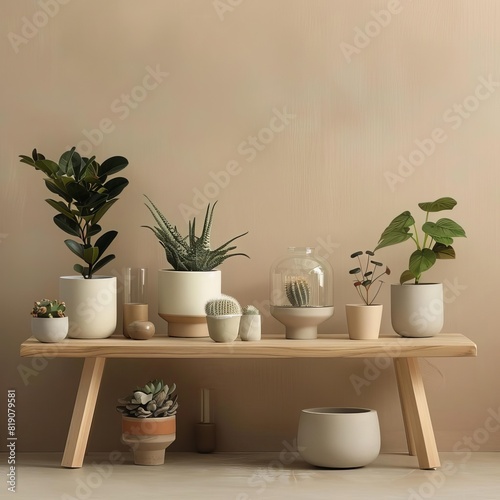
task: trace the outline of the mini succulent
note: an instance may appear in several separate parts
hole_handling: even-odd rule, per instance
[[[242,314],[245,315],[259,315],[260,313],[260,312],[255,306],[251,305],[247,305],[242,308]]]
[[[175,415],[178,407],[177,399],[177,395],[173,396],[173,392],[177,389],[174,382],[170,387],[161,380],[156,379],[149,382],[142,388],[137,388],[132,395],[117,400],[121,404],[115,408],[126,417],[145,418],[154,418],[171,416]]]
[[[304,307],[309,305],[310,293],[310,288],[306,278],[299,276],[291,276],[286,278],[285,285],[285,292],[287,297],[289,301],[293,307]]]
[[[34,306],[31,312],[32,317],[45,318],[60,318],[65,317],[64,312],[66,308],[65,303],[57,300],[42,299],[41,301],[34,302]]]
[[[242,314],[242,310],[240,305],[236,299],[230,296],[226,295],[222,295],[218,298],[209,300],[205,306],[205,311],[207,316],[219,316],[240,315]]]
[[[370,259],[376,254],[372,251],[368,250],[363,254],[366,254],[366,260],[362,262],[361,257],[363,255],[362,251],[358,251],[352,254],[350,257],[358,260],[359,266],[349,271],[349,274],[353,276],[355,288],[359,295],[366,305],[371,305],[377,296],[383,283],[380,279],[382,275],[390,275],[391,273],[390,269],[386,266],[382,272],[383,267],[383,263]],[[370,298],[370,293],[371,287],[378,281],[379,285],[374,295]]]
[[[207,207],[202,231],[200,236],[196,236],[196,218],[189,222],[188,229],[188,235],[184,237],[178,232],[177,228],[170,223],[150,199],[146,196],[149,204],[145,204],[154,217],[157,227],[144,226],[153,232],[165,250],[167,260],[175,271],[212,271],[227,259],[234,256],[249,256],[243,253],[228,253],[237,248],[229,244],[248,233],[243,233],[231,239],[222,245],[212,250],[210,244],[210,236],[214,209],[217,202]]]

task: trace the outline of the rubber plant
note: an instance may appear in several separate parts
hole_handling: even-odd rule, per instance
[[[453,209],[457,203],[453,198],[443,197],[431,202],[418,203],[419,208],[425,212],[425,219],[420,232],[417,228],[415,219],[409,211],[405,211],[392,220],[388,227],[382,233],[375,251],[381,248],[401,243],[411,239],[417,248],[410,256],[408,269],[401,274],[400,284],[413,280],[415,284],[419,283],[423,273],[431,268],[438,259],[455,259],[456,255],[453,247],[454,237],[467,237],[464,229],[456,222],[448,218],[441,218],[435,222],[429,220],[430,214]]]
[[[128,180],[122,177],[108,178],[126,167],[129,163],[126,158],[119,156],[111,157],[99,164],[94,155],[90,158],[80,156],[74,147],[62,154],[57,162],[50,160],[34,149],[31,156],[20,155],[21,162],[29,165],[45,174],[45,184],[50,192],[60,197],[63,200],[45,199],[58,213],[53,219],[55,224],[66,233],[78,239],[67,239],[63,242],[76,255],[83,260],[84,264],[75,264],[73,269],[87,279],[92,278],[93,274],[115,258],[114,254],[103,255],[117,235],[117,231],[112,230],[104,233],[94,243],[93,238],[101,232],[102,228],[99,222],[116,201],[118,196],[128,184]]]

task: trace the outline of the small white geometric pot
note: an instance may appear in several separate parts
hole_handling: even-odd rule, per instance
[[[223,343],[232,342],[237,339],[241,315],[228,315],[224,316],[206,316],[209,335],[212,340]]]
[[[239,335],[242,341],[256,341],[261,340],[261,316],[257,314],[245,314],[241,316],[239,328]]]

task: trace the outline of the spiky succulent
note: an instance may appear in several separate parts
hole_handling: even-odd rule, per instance
[[[32,317],[45,318],[56,318],[65,317],[64,312],[66,308],[64,302],[60,302],[57,300],[42,299],[41,301],[34,302],[34,306],[31,312]]]
[[[252,305],[248,305],[243,307],[242,312],[243,315],[259,315],[260,313],[258,309],[254,306]]]
[[[189,222],[188,229],[188,235],[184,237],[179,233],[176,227],[171,224],[149,198],[145,196],[149,203],[147,207],[153,216],[157,225],[156,227],[142,226],[150,229],[158,239],[165,251],[167,260],[176,271],[212,271],[227,259],[234,256],[249,256],[243,253],[228,253],[236,248],[236,246],[228,246],[235,240],[247,234],[246,232],[236,236],[214,250],[210,246],[210,236],[214,209],[217,202],[207,207],[202,231],[200,236],[196,236],[196,218]]]
[[[238,315],[242,314],[241,306],[236,299],[230,296],[226,295],[222,295],[221,297],[214,299],[208,301],[205,306],[205,311],[208,316],[217,316]]]
[[[310,288],[306,278],[299,276],[291,276],[286,278],[285,285],[285,292],[287,297],[289,301],[293,307],[303,307],[309,305],[310,292]]]
[[[147,418],[152,418],[165,417],[175,415],[178,407],[177,396],[172,394],[176,389],[176,385],[174,382],[170,387],[161,380],[156,379],[149,382],[142,388],[137,388],[132,395],[117,400],[121,404],[115,408],[126,417]]]

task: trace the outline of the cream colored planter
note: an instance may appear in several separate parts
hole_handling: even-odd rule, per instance
[[[164,270],[158,272],[158,315],[168,322],[168,335],[172,337],[209,337],[205,311],[205,305],[207,301],[221,295],[221,270],[216,270],[204,272]]]
[[[331,468],[355,468],[367,465],[373,461],[379,455],[381,442],[378,416],[375,410],[360,408],[312,408],[301,411],[299,422],[297,442],[299,452],[304,460],[312,465]]]
[[[237,339],[239,328],[241,315],[227,315],[223,316],[206,316],[210,338],[216,342],[232,342]]]
[[[116,329],[117,317],[117,302],[116,277],[95,276],[91,279],[85,279],[81,276],[62,276],[59,281],[60,291],[60,300],[64,301],[66,305],[65,313],[69,319],[69,329],[68,338],[84,338],[93,339],[106,338],[112,335]]]
[[[431,283],[429,284],[419,284],[391,285],[391,320],[394,330],[400,335],[404,337],[430,337],[440,333],[443,327],[444,321],[443,287],[441,283]]]
[[[382,316],[383,306],[382,304],[365,305],[366,304],[347,304],[346,308],[347,326],[350,339],[357,340],[377,339],[379,336]]]
[[[287,339],[300,340],[309,340],[317,338],[317,327],[333,315],[334,310],[334,306],[316,307],[300,307],[278,306],[271,306],[270,311],[273,316],[285,326]]]
[[[132,448],[134,459],[134,463],[138,465],[160,465],[164,464],[165,452],[166,448],[172,444],[176,437],[176,415],[168,417],[152,418],[135,418],[122,416],[122,442]]]
[[[256,341],[261,340],[261,316],[258,314],[245,314],[241,316],[239,328],[239,335],[242,341]]]
[[[35,338],[41,342],[48,343],[59,342],[67,337],[69,325],[68,317],[47,318],[32,317],[31,322],[31,331]]]

